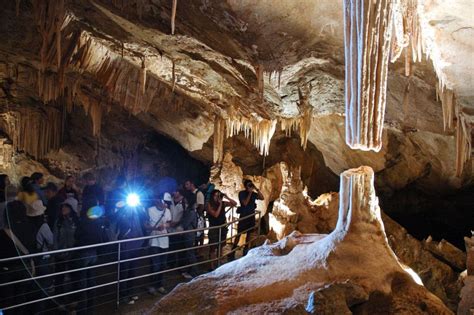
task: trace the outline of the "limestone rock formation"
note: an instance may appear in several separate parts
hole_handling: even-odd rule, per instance
[[[462,284],[459,273],[465,269],[465,256],[463,252],[444,240],[440,242],[429,240],[422,243],[413,237],[401,226],[384,213],[382,213],[382,218],[389,245],[403,264],[413,269],[420,277],[425,287],[444,301],[452,310],[456,310],[459,299],[459,292]],[[276,201],[270,217],[271,233],[267,236],[271,239],[282,239],[295,230],[301,232],[326,234],[331,232],[335,229],[338,218],[338,212],[339,194],[334,192],[321,195],[314,201],[308,196],[303,193],[302,184],[297,175],[291,180],[284,180],[281,196]],[[287,178],[291,178],[291,174],[285,173]]]
[[[363,313],[382,309],[381,313],[411,314],[422,311],[440,314],[452,314],[439,299],[420,286],[405,272],[387,243],[373,184],[373,171],[368,166],[346,171],[341,176],[339,215],[336,229],[328,235],[304,235],[296,233],[281,241],[274,244],[268,244],[251,250],[246,257],[224,265],[213,272],[199,277],[186,284],[179,285],[168,295],[159,301],[150,312],[176,313],[200,313],[215,314],[232,313],[301,312],[306,303],[311,292],[315,291],[328,296],[345,296],[347,302],[340,305],[341,313],[347,312],[349,305]],[[335,289],[323,288],[329,282]]]
[[[474,248],[474,233],[470,238],[466,237],[465,240],[467,256],[467,266],[466,275],[463,281],[464,286],[463,287],[460,294],[461,300],[459,304],[458,313],[460,315],[469,315],[473,313],[474,309]]]

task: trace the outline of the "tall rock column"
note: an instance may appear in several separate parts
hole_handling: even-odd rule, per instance
[[[391,38],[392,2],[388,0],[344,0],[345,49],[345,92],[346,114],[346,142],[352,149],[371,150],[378,152],[381,148],[383,125],[385,109],[387,77]]]

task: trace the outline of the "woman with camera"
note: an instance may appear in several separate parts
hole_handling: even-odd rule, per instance
[[[231,206],[229,207],[233,207],[237,205],[237,203],[226,195],[218,190],[212,190],[209,201],[206,208],[209,222],[209,231],[208,235],[210,248],[211,269],[215,269],[215,264],[216,252],[219,245],[223,246],[227,237],[227,233],[228,229],[227,226],[219,228],[212,228],[214,227],[222,225],[226,223],[225,208]]]
[[[240,239],[241,234],[246,234],[246,246],[245,244],[243,255],[247,253],[249,246],[251,234],[255,228],[256,224],[255,215],[255,211],[257,207],[256,200],[263,200],[264,197],[260,191],[256,187],[251,180],[247,179],[243,181],[244,183],[245,190],[239,192],[239,198],[240,206],[237,210],[241,218],[248,217],[243,219],[238,222],[238,233],[235,238],[232,249],[232,252],[230,256],[230,260],[235,258],[235,251],[238,246]]]

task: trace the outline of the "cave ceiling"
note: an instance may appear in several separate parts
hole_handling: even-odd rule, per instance
[[[175,34],[171,34],[173,0],[91,0],[51,1],[46,5],[40,1],[3,0],[1,13],[0,72],[2,117],[11,116],[11,111],[44,111],[44,105],[68,111],[71,106],[82,106],[92,119],[94,134],[100,134],[100,126],[113,106],[120,106],[135,116],[147,126],[176,140],[189,151],[199,152],[215,133],[214,120],[223,118],[227,123],[227,136],[243,131],[251,134],[248,139],[264,154],[267,150],[276,128],[286,128],[303,137],[321,151],[326,165],[337,174],[350,167],[371,165],[386,188],[397,189],[414,182],[431,189],[458,188],[473,182],[472,162],[468,162],[461,175],[455,173],[456,139],[454,130],[443,130],[443,109],[436,96],[439,81],[456,94],[459,110],[466,114],[468,126],[472,125],[474,112],[473,77],[473,7],[471,1],[424,1],[419,7],[420,21],[429,55],[420,62],[412,64],[413,72],[406,77],[403,59],[389,65],[387,100],[382,149],[378,152],[367,152],[349,149],[344,140],[344,27],[342,1],[279,0],[176,1]],[[37,152],[44,153],[59,146],[57,139],[45,142],[47,147]],[[1,126],[14,138],[10,120]]]

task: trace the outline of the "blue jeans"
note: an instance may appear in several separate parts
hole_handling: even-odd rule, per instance
[[[152,268],[151,268],[153,273],[157,272],[162,271],[165,269],[167,259],[167,255],[165,254],[163,255],[162,255],[151,257],[152,264]],[[158,288],[163,286],[163,273],[159,273],[161,274],[154,275],[153,278],[153,282]],[[158,254],[160,253],[164,253],[168,250],[160,247],[150,247],[149,249],[150,255]]]
[[[189,249],[184,252],[184,257],[185,263],[187,266],[189,264],[193,264],[195,266],[193,266],[186,268],[186,271],[190,273],[197,273],[197,269],[194,264],[197,262],[196,256],[195,249]],[[184,234],[183,235],[183,242],[184,248],[191,248],[195,246],[196,234],[195,232],[188,232]]]
[[[77,272],[73,275],[76,285],[76,290],[88,288],[92,287],[96,285],[96,272],[95,268],[90,268],[92,269],[82,270]],[[95,289],[90,289],[78,293],[77,301],[78,300],[77,314],[91,314],[92,309],[94,305]],[[78,268],[90,267],[96,264],[97,260],[97,253],[96,249],[86,249],[78,252],[78,259],[76,263],[75,269]]]
[[[121,261],[129,259],[136,258],[142,255],[141,249],[142,241],[131,241],[129,242],[121,243],[121,250],[120,255]],[[132,278],[138,276],[139,260],[131,260],[133,261],[121,262],[120,265],[120,280]],[[121,281],[119,290],[121,299],[128,298],[134,295],[135,291],[135,280]]]

